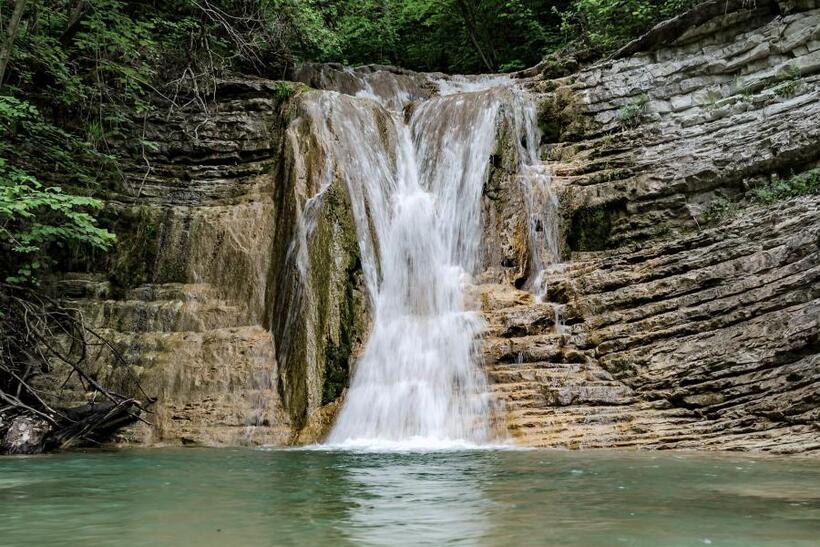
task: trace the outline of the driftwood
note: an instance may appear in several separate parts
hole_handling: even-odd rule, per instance
[[[136,382],[142,401],[115,392],[101,384],[89,369],[89,351],[94,347],[108,349],[120,366],[127,366],[119,352],[106,338],[84,323],[81,313],[46,295],[40,290],[0,283],[0,453],[38,453],[80,444],[97,444],[110,438],[118,429],[138,421],[147,422],[140,416],[148,410],[143,406],[153,402]],[[64,392],[72,379],[80,384],[84,392],[90,394],[91,402],[70,409],[57,403],[65,399]],[[37,382],[56,373],[55,364],[67,370],[61,382]]]

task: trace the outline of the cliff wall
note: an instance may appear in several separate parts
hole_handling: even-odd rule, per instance
[[[533,251],[528,247],[522,189],[507,157],[512,145],[500,138],[483,198],[484,272],[472,293],[490,324],[484,343],[487,370],[513,436],[526,445],[571,447],[735,448],[796,452],[817,450],[820,395],[818,366],[820,199],[816,195],[769,202],[755,198],[774,183],[817,168],[820,154],[820,6],[812,2],[757,2],[751,10],[736,1],[664,24],[608,60],[574,72],[572,59],[557,56],[519,76],[541,105],[542,154],[560,198],[561,261],[547,268],[545,302],[523,290],[532,280]],[[124,442],[236,444],[307,442],[320,438],[332,420],[354,360],[368,333],[368,309],[349,194],[330,166],[317,135],[322,93],[293,83],[239,80],[220,84],[213,107],[180,111],[146,123],[146,136],[157,145],[134,161],[121,188],[107,197],[110,222],[121,238],[114,256],[61,279],[58,286],[113,343],[94,355],[98,376],[126,392],[136,392],[135,378],[156,401],[152,424],[127,431]],[[361,74],[369,74],[370,89],[412,100],[433,94],[428,77],[380,66],[360,69],[306,66],[293,77],[311,86],[362,94]]]
[[[758,197],[797,174],[815,180],[820,151],[820,14],[816,3],[758,2],[753,9],[737,8],[688,26],[663,25],[615,58],[555,80],[558,59],[542,64],[543,76],[532,78],[532,88],[543,90],[544,155],[554,171],[553,185],[561,192],[565,262],[552,268],[546,305],[533,303],[530,295],[490,286],[484,290],[485,308],[493,324],[486,350],[489,371],[507,405],[510,428],[524,443],[542,446],[749,449],[794,452],[817,450],[820,386],[818,373],[820,198],[816,195],[766,204]],[[554,325],[556,308],[563,326]]]

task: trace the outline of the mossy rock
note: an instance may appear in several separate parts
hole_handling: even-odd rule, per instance
[[[544,142],[554,143],[579,140],[590,130],[590,121],[587,115],[586,108],[576,93],[567,87],[559,87],[539,104],[538,115],[538,123],[542,133],[542,138]]]
[[[572,215],[566,242],[570,251],[599,251],[608,249],[613,247],[611,236],[613,221],[623,209],[623,204],[615,203],[578,209]]]
[[[152,281],[153,269],[159,250],[159,227],[161,223],[159,208],[143,205],[107,210],[102,223],[117,235],[117,243],[109,256],[106,270],[113,287],[120,290],[126,290]]]

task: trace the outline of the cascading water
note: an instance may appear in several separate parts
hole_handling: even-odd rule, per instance
[[[366,84],[357,97],[323,92],[308,109],[324,151],[326,179],[343,178],[350,194],[373,317],[372,331],[364,351],[354,369],[351,385],[327,443],[354,447],[479,445],[497,440],[492,423],[492,402],[480,362],[480,348],[476,345],[484,325],[478,312],[465,308],[463,292],[480,266],[482,234],[481,201],[501,125],[506,123],[516,136],[515,147],[526,195],[534,208],[543,205],[545,179],[537,175],[535,109],[524,93],[514,88],[505,77],[446,82],[437,96],[407,106],[403,112],[388,109],[406,103],[407,92],[399,91],[382,97]]]

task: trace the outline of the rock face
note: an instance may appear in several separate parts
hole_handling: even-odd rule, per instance
[[[0,433],[4,433],[0,440],[0,454],[35,454],[43,451],[49,434],[51,430],[51,425],[43,419],[27,416],[17,416],[5,429],[0,422]]]
[[[511,432],[523,443],[537,446],[756,449],[787,453],[820,449],[820,374],[818,370],[820,197],[807,197],[768,207],[745,207],[745,192],[771,173],[799,172],[815,166],[820,156],[820,11],[813,2],[797,4],[757,3],[757,9],[729,12],[660,40],[644,39],[643,44],[665,43],[664,47],[605,62],[556,81],[535,78],[533,88],[547,90],[544,100],[545,150],[555,173],[553,182],[562,193],[564,249],[570,259],[553,267],[548,277],[547,304],[533,304],[531,295],[488,286],[482,293],[491,326],[484,354],[498,395],[506,402]],[[738,216],[708,228],[704,213],[716,202],[737,202]],[[564,326],[554,325],[556,310]]]
[[[519,293],[505,301],[492,297],[499,289],[485,291],[484,305],[492,326],[485,350],[489,373],[500,396],[506,400],[510,430],[516,438],[529,445],[580,448],[609,447],[752,449],[792,452],[820,449],[817,427],[820,397],[817,345],[820,328],[820,246],[820,200],[809,197],[774,208],[755,210],[730,224],[639,248],[581,255],[548,278],[550,304],[533,304],[531,294]],[[554,326],[557,307],[564,326]]]
[[[113,344],[94,355],[98,377],[121,392],[145,399],[144,393],[157,398],[151,427],[135,426],[123,440],[143,443],[286,444],[322,404],[333,401],[343,389],[353,352],[366,327],[366,309],[358,287],[359,268],[347,196],[333,183],[319,195],[317,168],[320,161],[303,131],[307,121],[299,95],[305,90],[293,84],[246,80],[222,83],[216,105],[209,112],[185,111],[146,123],[146,138],[156,143],[157,150],[147,155],[150,170],[135,164],[120,192],[110,196],[107,208],[120,239],[114,256],[95,267],[106,274],[67,274],[58,287]]]
[[[559,80],[537,80],[533,87],[549,91],[543,103],[547,157],[554,172],[556,185],[564,188],[565,224],[563,231],[570,251],[600,250],[697,228],[700,216],[717,195],[735,200],[759,176],[803,171],[820,160],[820,97],[820,12],[814,2],[788,3],[758,2],[754,10],[741,9],[709,20],[694,28],[677,29],[679,36],[666,36],[667,47],[605,62]]]
[[[775,173],[784,177],[816,167],[820,158],[820,6],[811,0],[794,2],[725,3],[662,25],[609,60],[555,80],[548,62],[518,82],[540,97],[543,156],[559,196],[563,262],[547,267],[544,303],[527,291],[536,272],[522,211],[526,200],[508,156],[503,127],[483,196],[483,273],[471,294],[488,319],[484,356],[493,391],[504,406],[510,432],[520,443],[539,446],[749,449],[800,453],[820,448],[820,373],[818,368],[820,197],[804,197],[769,206],[749,205],[749,190]],[[276,444],[313,442],[325,434],[340,404],[352,364],[368,333],[368,305],[350,197],[317,138],[323,94],[291,83],[239,80],[221,83],[210,111],[182,111],[146,123],[146,139],[157,144],[126,173],[124,186],[109,196],[110,223],[120,236],[116,254],[98,263],[83,263],[57,285],[113,343],[94,355],[98,379],[139,398],[136,380],[157,400],[152,425],[129,429],[122,441],[143,443]],[[309,85],[354,94],[391,93],[403,102],[431,96],[430,78],[397,69],[305,66],[292,77]],[[730,204],[736,215],[715,221],[715,204]]]

